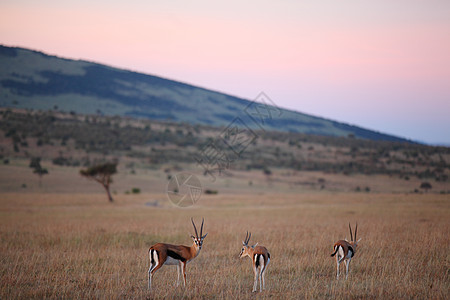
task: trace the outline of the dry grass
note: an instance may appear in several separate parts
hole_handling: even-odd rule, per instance
[[[0,195],[1,268],[0,299],[26,298],[255,298],[251,291],[253,276],[249,259],[239,261],[238,256],[246,230],[252,230],[252,241],[264,245],[270,250],[272,258],[266,276],[266,290],[256,298],[395,298],[444,299],[449,297],[450,281],[450,250],[449,235],[450,200],[448,195],[354,194],[307,193],[298,195],[270,194],[243,196],[230,195],[204,196],[195,208],[179,209],[167,205],[159,208],[144,206],[145,201],[155,198],[162,199],[164,195],[119,196],[114,205],[106,203],[104,194],[21,194],[9,193]],[[205,228],[208,233],[202,252],[187,268],[187,288],[175,287],[176,269],[167,265],[155,274],[152,293],[147,292],[148,247],[158,241],[189,244],[192,230],[189,220],[191,216],[196,218],[205,217]],[[348,221],[359,223],[360,250],[352,262],[349,280],[335,281],[335,261],[330,257],[333,242],[347,236]]]

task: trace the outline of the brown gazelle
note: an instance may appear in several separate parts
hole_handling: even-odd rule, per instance
[[[186,264],[193,259],[199,254],[202,247],[203,241],[208,234],[202,235],[204,219],[202,221],[200,232],[200,236],[198,234],[196,226],[192,218],[191,219],[195,232],[195,236],[191,235],[193,242],[193,246],[174,245],[162,243],[158,243],[150,247],[149,250],[150,267],[148,271],[148,288],[151,289],[151,284],[152,278],[155,272],[164,265],[177,265],[177,287],[179,284],[180,271],[183,278],[184,287],[186,284]]]
[[[351,226],[349,222],[349,228],[350,232],[351,240],[350,242],[346,240],[340,240],[334,244],[334,253],[331,254],[332,257],[336,255],[337,273],[336,278],[339,279],[339,267],[341,262],[344,261],[346,265],[346,280],[348,276],[350,262],[354,255],[355,255],[358,243],[361,239],[356,241],[357,227],[357,223],[355,229],[355,235],[353,238]]]
[[[243,242],[243,246],[240,254],[240,258],[248,256],[252,259],[252,264],[255,276],[254,279],[254,284],[252,292],[257,292],[257,283],[259,279],[260,293],[265,287],[265,271],[270,261],[270,254],[266,248],[262,246],[257,246],[258,243],[252,246],[249,246],[248,243],[251,237],[251,232],[249,235],[248,231],[246,237]]]

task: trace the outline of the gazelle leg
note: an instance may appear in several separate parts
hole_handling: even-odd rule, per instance
[[[265,290],[265,269],[264,269],[261,275],[262,282],[263,290]]]
[[[186,287],[186,262],[181,262],[180,264],[181,268],[182,276],[183,274],[183,279],[184,287]]]
[[[259,278],[260,293],[261,291],[262,293],[262,270],[263,272],[262,268],[264,267],[260,267]]]
[[[259,280],[259,284],[260,292],[262,292],[262,276],[265,266],[265,264],[264,259],[262,255],[260,255],[259,258],[259,275],[258,273]]]
[[[152,267],[151,265],[148,271],[148,288],[150,291],[151,287],[151,283],[152,275],[151,273]]]
[[[268,265],[270,261],[270,259],[269,257],[267,261],[264,265],[264,267],[262,271],[262,280],[263,290],[265,290],[265,272]]]
[[[254,279],[254,283],[252,292],[256,292],[257,290],[258,273],[258,271],[257,266],[256,268],[254,265],[254,275],[255,273]]]
[[[180,265],[177,265],[177,288],[179,286],[180,272],[181,270]]]
[[[158,269],[162,267],[163,263],[159,264],[149,270],[149,289],[151,289],[151,281],[154,274]]]
[[[340,261],[338,256],[336,259],[336,263],[337,273],[336,278],[338,281],[339,277],[339,271]]]
[[[153,270],[155,269],[158,264],[158,257],[155,251],[153,250],[149,251],[150,265],[148,272],[148,287],[149,291],[151,288],[151,283],[153,274]]]
[[[351,259],[348,259],[346,262],[346,280],[348,278],[349,268],[350,263]]]
[[[150,291],[151,287],[151,283],[153,275],[157,265],[156,266],[156,262],[155,264],[151,264],[149,269],[148,272],[148,288]]]

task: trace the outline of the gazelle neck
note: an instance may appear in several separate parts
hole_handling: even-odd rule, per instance
[[[190,252],[192,256],[192,259],[196,257],[200,252],[201,251],[200,247],[195,244],[195,241],[192,246],[190,248]]]

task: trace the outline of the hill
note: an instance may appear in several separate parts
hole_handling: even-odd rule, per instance
[[[253,102],[236,97],[160,77],[123,70],[91,62],[66,59],[26,49],[0,46],[0,106],[5,107],[41,110],[55,110],[85,114],[95,114],[123,116],[217,126],[226,126],[238,116],[244,125],[255,129],[260,128],[258,121],[249,116],[261,114],[277,114],[270,121],[264,124],[264,129],[288,132],[294,132],[330,136],[352,136],[365,139],[407,142],[407,140],[394,136],[373,131],[350,125],[268,105],[255,107]],[[271,104],[270,99],[266,99],[266,104]]]

